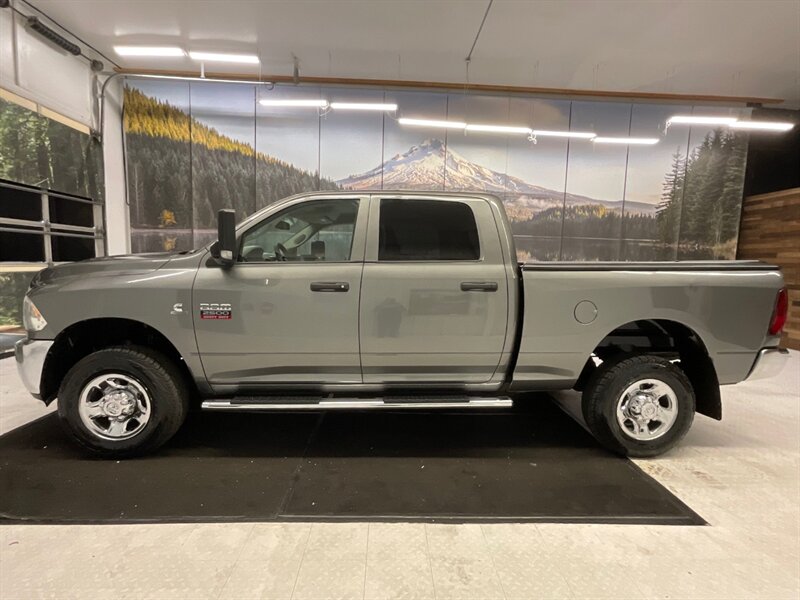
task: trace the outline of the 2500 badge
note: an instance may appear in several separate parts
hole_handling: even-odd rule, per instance
[[[232,318],[232,306],[228,303],[200,303],[200,319],[219,320],[228,320]]]

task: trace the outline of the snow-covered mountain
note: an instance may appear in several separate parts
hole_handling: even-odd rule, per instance
[[[427,139],[421,144],[412,146],[408,151],[394,156],[382,164],[364,173],[350,176],[337,182],[344,189],[422,189],[433,190],[440,189],[444,179],[445,189],[455,191],[482,191],[504,195],[506,208],[512,220],[527,220],[537,213],[552,207],[561,205],[564,201],[564,193],[531,184],[519,178],[495,171],[470,161],[451,149],[446,149],[444,142],[438,139]],[[600,200],[573,194],[566,194],[566,204],[571,205],[599,204],[611,209],[620,209],[622,202]],[[656,208],[650,204],[635,202],[625,202],[627,213],[653,214]]]

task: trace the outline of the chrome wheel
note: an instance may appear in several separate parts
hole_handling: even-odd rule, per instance
[[[617,403],[616,412],[617,421],[625,434],[634,439],[642,441],[648,441],[661,437],[669,431],[675,422],[678,414],[678,404],[677,397],[673,389],[663,381],[655,379],[642,379],[629,386],[620,397]]]
[[[140,433],[150,419],[152,408],[150,396],[142,384],[131,376],[118,373],[107,373],[94,378],[86,384],[81,392],[78,406],[80,419],[91,433],[105,440],[119,441],[131,438]]]

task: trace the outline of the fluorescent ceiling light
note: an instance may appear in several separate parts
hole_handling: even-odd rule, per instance
[[[764,121],[738,121],[730,125],[733,128],[738,129],[751,130],[774,131],[784,132],[791,130],[795,124],[788,122]]]
[[[396,111],[398,107],[397,104],[391,103],[362,103],[340,102],[331,102],[329,106],[333,109],[355,110],[378,111]]]
[[[258,102],[263,106],[276,107],[302,107],[325,108],[329,106],[327,100],[321,99],[263,99]]]
[[[398,121],[401,125],[422,126],[457,129],[466,129],[467,124],[463,122],[438,120],[432,120],[409,118],[399,118]]]
[[[623,144],[628,145],[650,145],[657,144],[660,140],[657,138],[641,138],[619,137],[594,137],[593,141],[597,143]]]
[[[532,130],[528,127],[516,126],[508,126],[484,124],[466,124],[466,131],[490,132],[503,133],[517,133],[530,134]]]
[[[723,116],[704,116],[682,115],[674,115],[668,120],[668,124],[686,124],[709,125],[730,125],[736,122],[738,118]]]
[[[249,54],[233,54],[223,53],[201,52],[190,51],[189,56],[194,60],[200,61],[215,62],[241,63],[250,64],[259,64],[259,60],[258,56]]]
[[[541,136],[564,137],[569,138],[592,139],[596,137],[596,134],[592,132],[557,131],[549,130],[533,130],[532,133],[535,136]]]
[[[186,55],[184,50],[178,47],[165,47],[143,46],[114,46],[114,50],[118,55],[123,56],[152,57],[181,57]]]

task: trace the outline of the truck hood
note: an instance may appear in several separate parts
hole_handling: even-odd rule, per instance
[[[91,259],[47,268],[38,273],[30,283],[33,288],[69,278],[89,276],[104,276],[138,274],[155,271],[180,254],[166,252],[131,255],[124,255]]]

